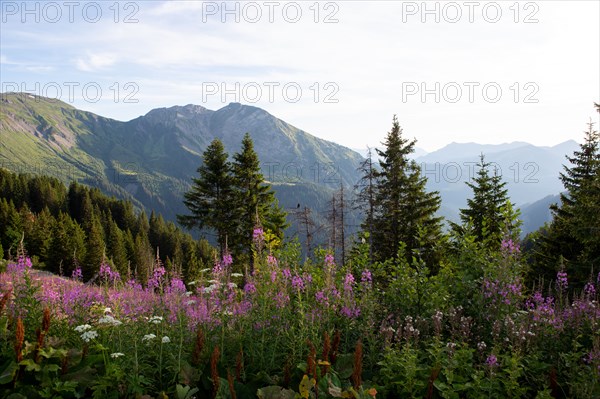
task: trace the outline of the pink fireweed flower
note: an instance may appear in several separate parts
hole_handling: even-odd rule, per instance
[[[357,318],[360,316],[360,308],[353,306],[347,306],[345,305],[341,308],[340,313],[345,317],[350,319]]]
[[[106,263],[102,262],[100,266],[99,276],[102,279],[109,282],[116,282],[116,281],[120,280],[120,275],[118,271],[113,271],[110,266]]]
[[[317,291],[315,294],[315,298],[318,304],[319,303],[323,305],[323,306],[328,307],[329,305],[329,299],[325,292],[323,291]]]
[[[149,279],[147,285],[148,289],[151,290],[155,288],[158,288],[162,286],[163,278],[166,273],[166,271],[164,267],[160,266],[154,269],[153,274]]]
[[[83,276],[82,269],[78,266],[73,270],[71,278],[74,280],[79,281],[83,280]]]
[[[498,360],[496,356],[492,354],[487,357],[485,364],[491,368],[496,367],[498,364]]]
[[[181,279],[177,277],[173,277],[170,281],[169,293],[184,293],[186,292],[186,288],[184,283]]]
[[[304,281],[302,277],[297,275],[293,275],[295,276],[292,279],[292,287],[295,289],[299,291],[304,291],[305,287],[305,285]]]
[[[514,243],[512,239],[504,239],[501,244],[501,248],[503,252],[507,253],[510,255],[515,254],[520,252],[519,244],[518,243]]]
[[[233,259],[230,253],[226,253],[223,255],[222,262],[223,267],[225,267],[229,266],[233,263]]]
[[[347,273],[344,280],[344,290],[347,292],[352,292],[353,288],[353,283],[354,285],[355,280],[352,274],[351,273]]]
[[[362,273],[361,278],[361,282],[364,283],[371,283],[372,281],[372,274],[369,269],[365,269]]]
[[[256,286],[251,282],[247,282],[244,287],[244,291],[245,293],[250,295],[255,293],[256,291]]]
[[[291,277],[291,272],[289,268],[286,268],[282,270],[282,276],[286,279],[290,279]]]
[[[278,260],[273,255],[269,254],[267,257],[267,261],[268,265],[273,266],[277,266],[278,264]]]
[[[566,290],[568,287],[568,280],[567,273],[563,271],[559,271],[557,274],[557,284],[560,290]]]
[[[253,230],[253,241],[258,242],[262,242],[264,239],[264,233],[262,228],[258,227]]]
[[[326,266],[335,266],[335,260],[333,255],[331,254],[327,254],[324,259],[324,262]]]
[[[29,257],[19,256],[17,263],[10,262],[7,266],[7,272],[12,273],[18,273],[23,272],[32,268],[32,263],[30,258]]]
[[[596,294],[596,290],[593,283],[592,282],[588,282],[585,286],[584,288],[584,292],[587,296],[592,297]]]

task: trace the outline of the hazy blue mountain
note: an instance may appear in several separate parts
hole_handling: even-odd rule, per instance
[[[428,177],[428,189],[440,191],[445,207],[455,210],[466,207],[466,200],[472,193],[470,189],[465,183],[473,178],[476,172],[476,165],[479,160],[479,155],[483,153],[487,162],[490,162],[507,183],[509,194],[514,204],[522,210],[524,219],[530,217],[525,214],[534,208],[526,209],[525,204],[532,204],[545,197],[559,193],[564,189],[559,179],[559,175],[567,161],[564,156],[571,153],[578,148],[577,142],[571,140],[552,147],[539,147],[523,142],[516,142],[498,145],[483,145],[472,143],[452,143],[439,150],[416,159],[417,163],[421,166],[423,174]],[[523,230],[530,231],[529,226],[537,225],[528,223]]]
[[[521,213],[522,211],[521,219],[523,222],[522,228],[523,232],[531,232],[537,230],[546,223],[552,221],[552,215],[549,207],[553,204],[560,204],[560,195],[550,195],[530,204],[526,204],[521,207]]]

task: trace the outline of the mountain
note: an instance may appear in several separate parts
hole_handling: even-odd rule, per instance
[[[550,195],[530,204],[526,204],[521,207],[521,220],[523,221],[522,230],[524,232],[531,232],[537,230],[546,223],[552,221],[552,215],[549,207],[553,204],[560,204],[560,195]]]
[[[343,183],[348,190],[359,179],[356,170],[362,158],[359,154],[340,145],[317,138],[273,116],[260,108],[233,103],[215,111],[196,105],[177,106],[152,110],[145,115],[126,122],[117,121],[77,109],[60,101],[27,94],[2,94],[0,101],[0,166],[14,171],[51,175],[67,183],[74,180],[99,188],[118,197],[132,199],[136,206],[161,212],[167,219],[173,220],[176,214],[187,212],[182,203],[182,195],[189,189],[191,180],[202,161],[202,153],[214,138],[222,139],[226,150],[231,154],[239,149],[243,135],[248,131],[254,141],[265,178],[273,185],[281,205],[288,209],[296,209],[298,204],[312,208],[317,224],[322,221],[332,194]],[[357,215],[353,212],[348,218],[349,225],[357,225]]]
[[[152,209],[163,214],[167,220],[174,220],[176,214],[187,212],[181,200],[202,161],[201,155],[213,138],[220,138],[229,154],[238,150],[244,133],[249,132],[253,138],[265,178],[272,184],[281,205],[289,211],[292,223],[298,206],[311,208],[316,224],[315,242],[326,242],[325,218],[331,197],[343,182],[348,194],[360,177],[356,170],[363,157],[357,152],[337,144],[315,137],[256,107],[232,103],[218,110],[210,110],[197,105],[176,106],[156,109],[130,121],[123,122],[82,111],[60,101],[27,94],[3,93],[0,97],[0,166],[16,172],[51,175],[67,183],[73,180],[96,187],[119,198],[129,199],[139,208]],[[558,178],[567,154],[572,154],[579,144],[571,140],[552,147],[541,147],[522,142],[491,145],[472,143],[452,143],[432,153],[419,152],[412,155],[428,179],[428,189],[440,191],[443,200],[440,215],[457,222],[460,208],[464,208],[472,190],[465,184],[474,174],[480,153],[484,153],[488,162],[492,162],[508,184],[509,195],[516,206],[521,207],[525,233],[547,220],[545,197],[558,194],[564,189]],[[348,233],[355,231],[360,223],[358,214],[352,210],[347,217]],[[294,224],[287,233],[291,236],[299,234]]]
[[[507,182],[508,193],[513,203],[522,210],[522,218],[530,220],[529,212],[539,212],[538,208],[528,206],[549,196],[556,195],[564,189],[558,175],[563,169],[563,164],[567,164],[565,154],[572,154],[579,146],[573,139],[552,147],[540,147],[522,142],[518,142],[496,145],[484,145],[473,143],[452,143],[438,150],[416,159],[422,170],[423,175],[428,176],[428,189],[440,191],[444,205],[447,209],[456,211],[454,219],[451,213],[445,213],[453,221],[458,220],[458,210],[466,207],[467,199],[473,193],[465,183],[474,177],[480,154],[484,154],[486,161],[491,163],[494,170],[503,177],[503,181]],[[529,232],[529,229],[539,225],[535,220],[542,220],[538,216],[531,216],[532,224],[526,223],[523,227],[524,232]]]

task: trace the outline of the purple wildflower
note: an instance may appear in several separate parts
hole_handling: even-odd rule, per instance
[[[256,288],[254,284],[251,282],[247,282],[244,287],[244,289],[245,293],[250,295],[255,293],[256,292]]]
[[[304,281],[301,276],[295,275],[292,279],[292,287],[297,290],[302,291],[305,289],[305,285]]]
[[[372,281],[372,274],[369,269],[365,269],[362,273],[361,278],[361,282],[364,283],[371,283]]]
[[[511,239],[504,239],[501,244],[501,248],[502,250],[510,255],[515,254],[520,252],[519,244],[512,241],[514,240]]]
[[[253,230],[253,241],[258,242],[262,242],[264,239],[264,233],[262,228],[258,227]]]
[[[268,265],[272,266],[276,266],[278,265],[278,261],[275,257],[270,254],[267,257],[267,261]]]
[[[223,267],[226,267],[232,264],[234,262],[230,253],[226,253],[223,255],[222,262]]]
[[[566,290],[568,287],[568,280],[567,273],[563,271],[559,271],[557,274],[557,284],[560,290]]]
[[[331,254],[327,254],[324,259],[325,265],[328,266],[335,266],[335,260],[333,255]]]
[[[590,297],[592,297],[596,294],[596,290],[593,283],[592,282],[588,282],[585,286],[584,289],[584,293]]]
[[[492,368],[498,365],[498,360],[496,356],[492,354],[488,356],[485,363],[486,365]]]
[[[73,270],[71,278],[78,281],[80,281],[83,279],[83,275],[81,267],[78,266]]]
[[[344,290],[347,292],[352,292],[353,288],[353,283],[354,285],[355,280],[352,274],[351,273],[347,273],[344,280]]]

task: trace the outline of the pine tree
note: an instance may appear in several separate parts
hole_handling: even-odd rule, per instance
[[[492,175],[490,169],[491,164],[485,161],[485,157],[481,153],[477,174],[473,179],[473,182],[465,182],[471,189],[473,193],[472,197],[467,200],[467,208],[460,209],[461,226],[453,225],[454,230],[463,231],[469,226],[470,232],[478,242],[484,243],[486,247],[494,249],[500,248],[502,238],[507,229],[503,214],[509,202],[507,189],[505,188],[506,184],[495,169]]]
[[[377,187],[375,195],[375,206],[373,217],[373,249],[376,259],[381,260],[397,258],[401,242],[406,245],[405,257],[410,263],[415,251],[433,270],[437,269],[440,255],[436,245],[441,241],[441,218],[435,216],[441,202],[438,192],[426,192],[426,185],[427,179],[421,175],[419,166],[414,161],[409,159],[408,155],[414,151],[415,140],[409,140],[402,137],[402,129],[394,115],[392,129],[388,134],[384,143],[385,150],[376,150],[380,158],[381,170],[376,172],[377,182]]]
[[[221,254],[225,251],[228,238],[232,236],[235,231],[235,222],[233,217],[237,214],[236,207],[231,205],[234,203],[233,180],[231,173],[231,166],[221,141],[215,138],[203,154],[203,163],[197,170],[199,177],[193,179],[193,184],[191,190],[184,194],[184,204],[191,211],[191,215],[177,215],[180,224],[190,229],[195,227],[212,229],[216,232],[217,240]]]

